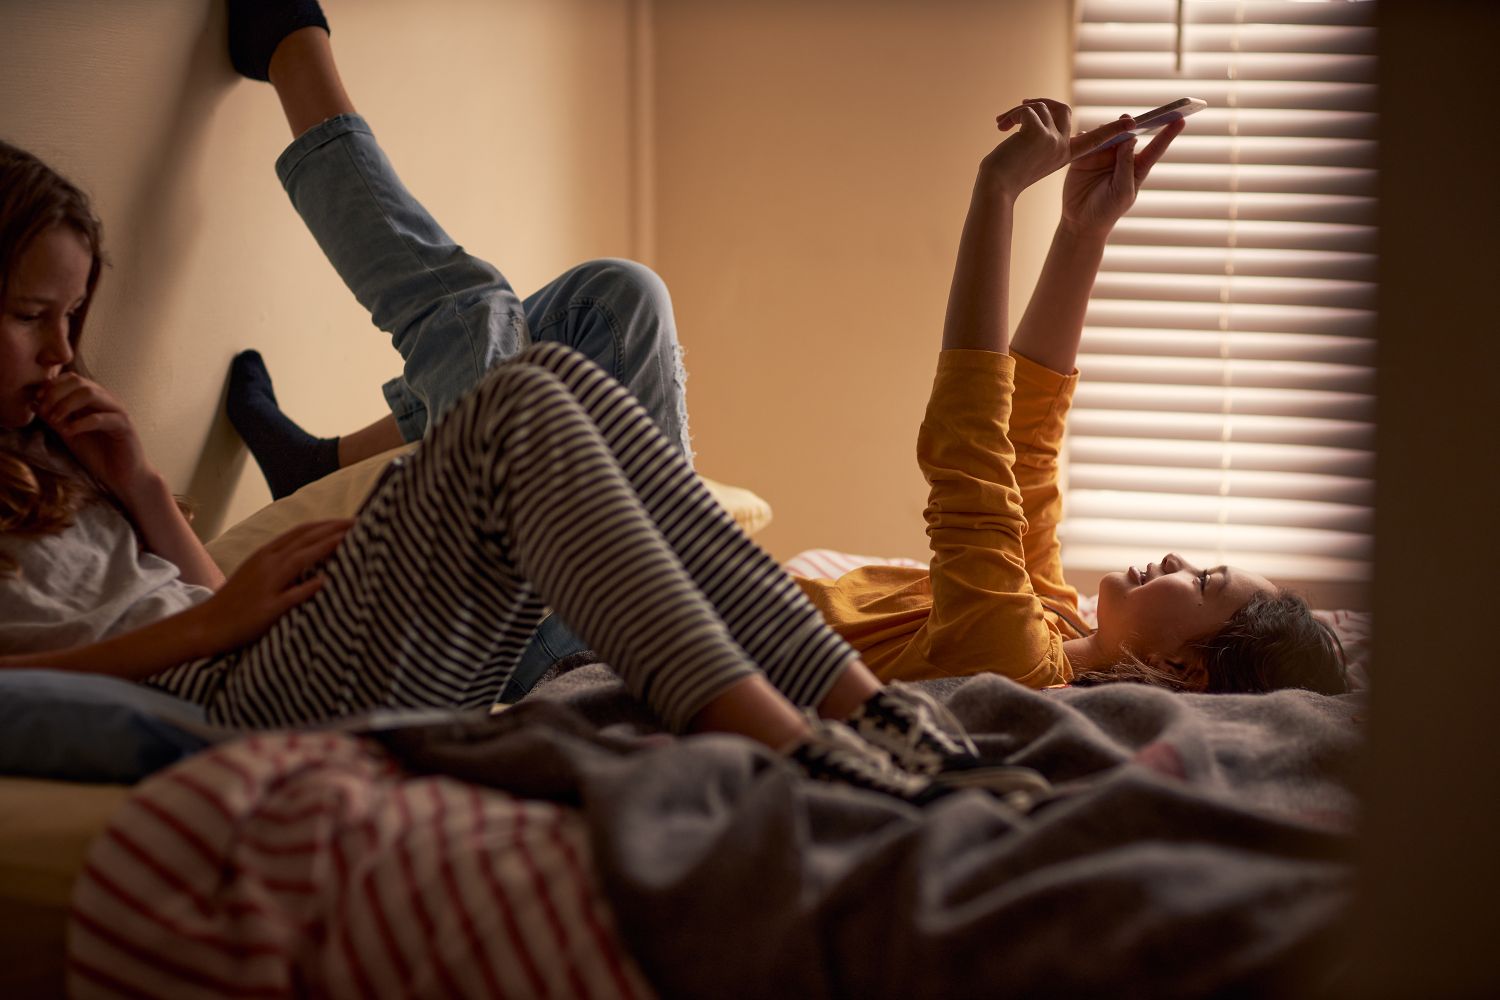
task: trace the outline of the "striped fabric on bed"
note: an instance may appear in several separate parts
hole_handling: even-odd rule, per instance
[[[333,997],[493,997],[509,996],[648,997],[652,992],[622,947],[595,879],[585,829],[574,811],[443,778],[408,776],[372,745],[343,734],[278,733],[257,736],[211,750],[141,785],[93,846],[75,889],[68,945],[69,996],[209,998],[309,995]]]

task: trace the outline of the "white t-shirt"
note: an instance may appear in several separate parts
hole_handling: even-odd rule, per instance
[[[112,502],[101,499],[86,503],[74,516],[74,524],[55,534],[27,536],[0,534],[0,550],[19,565],[19,572],[0,576],[0,653],[47,651],[94,642],[141,627],[189,608],[213,595],[210,589],[181,581],[178,566],[141,548],[131,522]],[[3,431],[0,443],[57,467],[78,469],[70,458],[47,452],[38,435]]]

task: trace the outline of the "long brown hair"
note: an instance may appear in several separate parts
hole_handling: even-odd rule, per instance
[[[1288,688],[1299,688],[1326,694],[1342,694],[1350,688],[1343,646],[1334,631],[1314,615],[1304,599],[1290,590],[1258,592],[1216,632],[1189,644],[1207,668],[1207,693],[1261,693]],[[1194,690],[1181,675],[1152,665],[1136,657],[1128,656],[1117,665],[1081,672],[1073,682],[1076,687],[1123,681],[1144,683],[1181,691]]]
[[[85,193],[31,154],[0,140],[0,309],[7,301],[10,280],[20,260],[38,237],[56,226],[66,226],[82,236],[90,249],[92,261],[83,304],[71,315],[69,340],[75,357],[65,369],[86,374],[80,359],[79,348],[87,313],[103,267],[102,228]],[[35,462],[17,450],[0,445],[0,533],[47,534],[67,527],[80,507],[98,494],[95,486],[75,473]],[[40,435],[53,454],[64,449],[52,433],[38,421],[25,433]],[[13,573],[16,568],[13,561],[0,554],[0,573]]]

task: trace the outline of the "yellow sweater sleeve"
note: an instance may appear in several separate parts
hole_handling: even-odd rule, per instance
[[[1056,610],[1070,612],[1077,621],[1078,600],[1077,591],[1066,583],[1062,570],[1061,549],[1057,535],[1063,505],[1059,484],[1059,458],[1066,422],[1078,376],[1060,374],[1016,354],[1013,404],[1008,437],[1015,451],[1014,470],[1026,524],[1023,542],[1026,568],[1033,590]]]
[[[1017,363],[1011,356],[981,351],[944,351],[940,356],[933,390],[918,440],[918,460],[930,487],[925,515],[932,554],[930,573],[933,608],[907,653],[946,674],[1001,673],[1029,686],[1039,687],[1071,680],[1071,672],[1061,648],[1062,637],[1032,588],[1024,542],[1029,528],[1014,467],[1017,455],[1008,435]]]

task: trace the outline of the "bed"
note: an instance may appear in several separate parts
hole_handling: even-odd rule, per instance
[[[808,785],[748,742],[726,737],[664,739],[604,666],[582,658],[562,664],[524,702],[493,717],[382,720],[371,733],[326,732],[235,738],[185,724],[186,741],[165,751],[182,759],[135,785],[0,778],[0,922],[4,930],[0,993],[54,996],[63,986],[65,926],[72,908],[69,990],[79,996],[316,992],[355,995],[961,995],[1024,994],[1194,996],[1226,991],[1269,995],[1321,975],[1351,898],[1350,839],[1358,814],[1352,783],[1367,695],[1186,696],[1132,686],[1033,692],[995,676],[930,684],[988,752],[1043,770],[1066,793],[1031,817],[968,792],[923,813],[844,789]],[[268,507],[211,547],[229,568],[289,522],[359,503],[380,462]],[[723,489],[725,504],[752,531],[770,516],[753,494]],[[1328,615],[1358,662],[1368,642],[1367,617]],[[89,715],[85,724],[104,734],[119,720]]]
[[[1035,693],[997,676],[932,684],[985,749],[1047,772],[1066,794],[1027,817],[976,791],[921,810],[849,789],[806,783],[750,742],[721,735],[662,740],[603,665],[567,670],[500,715],[395,726],[370,735],[274,733],[210,748],[142,783],[94,842],[73,896],[70,987],[80,997],[143,993],[186,997],[304,991],[330,995],[846,996],[979,995],[1155,996],[1272,995],[1332,985],[1322,959],[1337,943],[1353,891],[1349,856],[1358,808],[1350,784],[1360,742],[1363,695],[1182,696],[1132,685]]]

